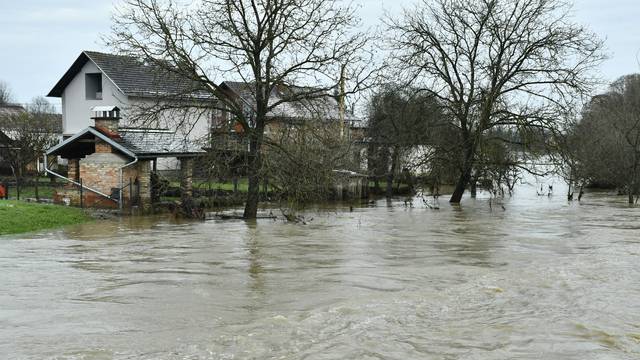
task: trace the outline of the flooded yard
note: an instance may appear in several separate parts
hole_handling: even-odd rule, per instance
[[[400,199],[390,205],[383,199],[367,207],[309,213],[315,219],[305,226],[270,220],[177,223],[165,218],[134,218],[80,225],[59,230],[0,238],[0,353],[3,359],[522,359],[637,359],[640,355],[640,208],[626,206],[625,199],[603,194],[588,194],[582,202],[568,203],[558,184],[554,197],[536,196],[535,185],[520,187],[514,197],[489,206],[488,198],[466,199],[460,208],[449,206],[443,197],[439,211],[426,208],[416,199],[413,208],[405,207]]]

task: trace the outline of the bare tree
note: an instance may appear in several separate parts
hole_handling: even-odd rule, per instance
[[[551,151],[548,152],[550,163],[555,164],[555,171],[560,177],[564,179],[568,186],[567,191],[567,201],[574,201],[575,190],[578,190],[578,201],[580,201],[584,193],[584,188],[589,180],[589,176],[582,161],[583,155],[583,147],[587,142],[586,133],[587,127],[580,126],[580,121],[579,114],[570,113],[566,115],[566,128],[553,131],[549,134],[551,141],[547,142]],[[589,138],[593,137],[589,134]]]
[[[303,207],[313,202],[324,201],[339,194],[335,194],[335,187],[337,179],[337,170],[349,170],[355,168],[354,160],[351,154],[351,144],[346,137],[335,136],[340,133],[339,124],[335,122],[321,124],[310,122],[304,122],[293,125],[280,127],[272,137],[272,142],[277,142],[278,146],[270,146],[264,155],[264,163],[263,170],[264,178],[269,180],[269,186],[272,190],[273,195],[282,205],[284,214],[293,214],[296,209]]]
[[[12,102],[13,100],[13,96],[8,84],[5,82],[0,80],[0,105],[8,104]]]
[[[113,32],[109,43],[122,53],[138,57],[149,63],[197,84],[195,91],[203,92],[217,100],[205,106],[230,113],[241,126],[248,140],[248,192],[244,213],[244,218],[255,218],[257,213],[263,145],[269,145],[269,139],[265,137],[265,129],[270,120],[269,114],[287,105],[301,100],[328,96],[343,79],[343,96],[355,93],[370,75],[362,65],[369,54],[362,51],[367,45],[367,37],[356,30],[359,23],[352,6],[344,6],[337,0],[200,0],[188,6],[181,6],[179,1],[141,0],[127,0],[114,19]],[[220,79],[241,81],[249,85],[251,100],[231,95],[220,87]]]
[[[436,141],[430,136],[435,128],[444,120],[441,115],[439,103],[430,95],[418,93],[412,89],[408,89],[393,85],[384,85],[371,99],[369,105],[369,121],[367,131],[367,136],[370,140],[369,152],[370,169],[375,177],[384,176],[386,180],[386,196],[391,198],[393,191],[393,183],[396,176],[401,170],[410,171],[425,165],[431,161],[430,156],[436,153],[432,151],[419,152],[422,147],[430,146],[432,150]]]
[[[612,83],[608,92],[594,97],[585,109],[581,120],[574,129],[576,139],[572,145],[574,155],[572,159],[581,170],[582,176],[600,183],[606,183],[617,186],[621,190],[626,191],[629,203],[633,203],[640,190],[640,74],[626,75]]]
[[[401,74],[439,99],[459,130],[461,142],[457,152],[460,159],[459,176],[450,203],[459,203],[466,188],[470,181],[484,134],[494,127],[511,128],[519,131],[528,129],[561,127],[557,116],[562,110],[591,89],[594,84],[589,72],[602,61],[602,42],[588,30],[571,22],[568,4],[559,0],[423,0],[421,4],[405,11],[400,19],[389,21],[390,43],[396,55]]]
[[[53,106],[43,97],[37,97],[27,107],[26,111],[18,114],[12,115],[0,121],[0,130],[7,138],[7,144],[0,149],[0,157],[6,160],[13,173],[17,187],[17,196],[20,197],[20,183],[30,166],[37,168],[37,162],[44,152],[58,141],[57,137],[60,131],[59,126],[56,122]],[[36,183],[36,197],[40,197],[37,191],[37,180]]]

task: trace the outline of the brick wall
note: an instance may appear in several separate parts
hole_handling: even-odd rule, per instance
[[[80,161],[80,174],[84,185],[97,190],[105,194],[110,195],[113,188],[119,188],[119,169],[129,161],[126,158],[113,153],[99,153],[97,152],[88,156]]]
[[[181,190],[182,198],[190,198],[192,195],[192,185],[194,158],[180,158],[181,183]]]
[[[140,206],[145,209],[149,209],[151,204],[151,187],[150,183],[151,161],[147,160],[142,160],[137,163],[124,169],[123,174],[123,179],[126,186],[130,183],[133,184],[133,189],[126,188],[123,194],[125,201],[125,206],[128,206],[132,193],[132,189],[135,196],[136,187],[139,188]],[[136,186],[136,180],[139,185]]]
[[[120,119],[106,118],[94,118],[94,123],[96,128],[100,128],[108,130],[109,132],[116,133],[118,132],[119,120]]]
[[[107,195],[111,195],[114,188],[120,188],[120,168],[131,161],[129,159],[114,153],[100,153],[96,152],[80,160],[76,159],[69,160],[69,178],[77,179],[81,178],[84,186],[97,190]],[[140,207],[147,212],[151,206],[151,186],[150,182],[151,164],[150,160],[141,160],[135,164],[123,169],[123,185],[134,184],[131,188],[127,187],[123,192],[123,204],[125,208],[131,206],[131,197],[139,188]],[[106,199],[101,196],[85,189],[83,196],[83,204],[87,207],[116,208],[118,203]],[[79,187],[72,184],[63,191],[58,191],[54,196],[54,202],[59,203],[70,202],[70,205],[80,206]]]
[[[112,149],[110,145],[102,140],[96,139],[95,148],[95,152],[98,153],[111,153],[112,151]]]
[[[67,177],[72,180],[77,181],[79,180],[79,159],[69,159],[68,162],[68,172]],[[68,183],[64,186],[67,188],[73,188],[76,186],[72,183]]]

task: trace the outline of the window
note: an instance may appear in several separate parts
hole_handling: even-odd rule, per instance
[[[102,100],[102,73],[86,73],[85,76],[86,98],[88,100]]]

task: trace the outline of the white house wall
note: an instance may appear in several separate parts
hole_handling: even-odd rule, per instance
[[[102,80],[102,100],[86,100],[85,74],[101,72],[93,62],[88,61],[81,70],[66,87],[62,95],[63,117],[63,133],[66,135],[71,135],[76,133],[93,124],[91,117],[91,108],[95,106],[104,105],[112,105],[120,107],[124,110],[128,104],[127,98],[103,73]]]
[[[132,120],[131,112],[154,106],[156,101],[149,98],[129,97],[123,94],[111,81],[92,61],[88,61],[68,85],[65,89],[62,96],[63,118],[63,135],[72,135],[94,124],[94,120],[91,119],[91,109],[96,106],[118,106],[121,110],[121,126],[137,127],[166,128],[176,131],[176,136],[194,141],[205,147],[209,138],[212,117],[210,112],[204,113],[199,110],[188,111],[186,115],[180,111],[168,111],[154,124],[140,124]],[[102,100],[87,100],[85,81],[87,73],[102,73]],[[179,162],[175,159],[163,159],[158,162],[158,168],[164,171],[179,168]]]
[[[203,146],[207,146],[207,142],[210,132],[212,117],[212,111],[204,111],[195,108],[185,111],[181,109],[175,110],[165,110],[155,124],[136,124],[146,127],[155,127],[171,129],[176,131],[176,136],[190,140],[199,143]],[[158,104],[156,100],[149,98],[136,98],[130,97],[129,100],[131,104],[130,111],[144,111],[144,109],[152,108]]]

